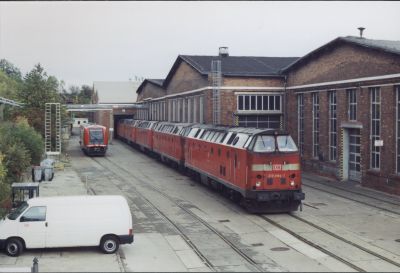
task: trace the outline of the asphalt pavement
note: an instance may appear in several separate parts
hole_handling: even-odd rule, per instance
[[[102,253],[97,247],[83,247],[81,248],[67,248],[26,250],[18,257],[9,257],[4,252],[0,252],[0,272],[31,272],[30,269],[32,267],[34,258],[38,258],[39,272],[125,272],[119,253],[107,255]],[[44,181],[39,184],[40,196],[44,197],[47,196],[86,195],[87,191],[84,183],[75,171],[70,167],[66,166],[64,169],[56,170],[53,181]]]
[[[137,235],[134,245],[121,246],[121,250],[115,254],[108,255],[101,253],[97,247],[27,250],[18,257],[10,257],[0,251],[0,272],[29,272],[35,257],[39,262],[39,272],[113,272],[136,271],[157,271],[161,268],[165,271],[208,271],[187,246],[180,237],[171,235],[164,237],[156,233]],[[62,169],[56,169],[53,181],[45,181],[40,183],[40,196],[86,195],[94,192],[86,190],[85,178],[80,176],[71,166],[67,165]],[[304,173],[302,179],[311,181],[320,185],[332,186],[350,192],[356,192],[373,197],[378,197],[383,200],[399,201],[400,197],[386,194],[362,187],[357,183],[343,183],[309,173]]]

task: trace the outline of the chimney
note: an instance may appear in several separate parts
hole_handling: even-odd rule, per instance
[[[227,57],[229,56],[228,47],[219,47],[219,56],[222,57]]]
[[[360,32],[360,38],[364,38],[361,36],[363,35],[363,31],[366,29],[363,27],[359,27],[358,29]]]

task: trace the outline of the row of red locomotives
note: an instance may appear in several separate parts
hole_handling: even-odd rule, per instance
[[[279,130],[233,127],[226,127],[198,124],[188,124],[124,119],[117,124],[117,136],[124,141],[160,158],[162,161],[171,163],[175,166],[186,171],[204,183],[220,191],[230,198],[240,203],[250,211],[259,213],[270,212],[284,212],[297,210],[305,196],[301,188],[300,156],[294,141],[288,133]]]

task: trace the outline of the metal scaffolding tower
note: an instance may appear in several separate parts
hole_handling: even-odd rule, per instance
[[[46,103],[45,106],[45,151],[47,156],[52,155],[61,155],[61,122],[60,103]]]
[[[222,80],[221,73],[221,61],[219,60],[212,60],[211,65],[211,71],[212,83],[213,91],[212,95],[213,111],[213,123],[214,125],[221,124],[221,107],[220,96],[221,78]]]

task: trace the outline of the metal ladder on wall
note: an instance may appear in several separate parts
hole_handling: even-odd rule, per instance
[[[211,70],[212,84],[213,90],[212,94],[213,112],[213,123],[214,125],[221,124],[221,105],[220,98],[221,76],[221,61],[219,60],[212,60],[211,65]]]
[[[60,103],[46,103],[45,106],[45,151],[47,156],[52,155],[60,155],[61,151],[61,122]],[[53,141],[53,135],[54,137],[54,144]]]

